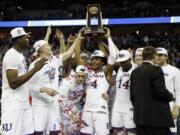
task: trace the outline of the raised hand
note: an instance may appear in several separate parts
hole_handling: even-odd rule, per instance
[[[51,34],[52,31],[51,26],[50,24],[47,29],[47,33],[50,34]]]
[[[107,31],[106,32],[105,37],[108,38],[110,38],[110,33],[111,35],[110,30],[110,29],[106,27],[103,28]]]
[[[58,29],[56,29],[56,33],[55,34],[58,39],[62,39],[64,36],[62,32]]]
[[[77,37],[81,39],[84,39],[83,33],[85,29],[85,27],[84,27],[80,29],[78,33],[78,36]]]
[[[41,59],[37,61],[34,65],[34,69],[37,71],[41,69],[46,63],[47,59],[45,58],[41,58]]]

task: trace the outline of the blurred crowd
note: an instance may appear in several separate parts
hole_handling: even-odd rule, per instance
[[[0,20],[6,21],[13,20],[37,20],[58,19],[73,19],[78,18],[80,19],[85,18],[86,14],[86,8],[87,4],[90,4],[88,0],[81,1],[79,0],[75,1],[67,0],[52,0],[46,1],[44,0],[40,1],[36,0],[26,1],[19,2],[18,0],[13,0],[15,1],[1,1],[0,4]],[[164,16],[175,16],[179,15],[180,11],[179,9],[180,5],[179,1],[173,0],[170,1],[166,0],[156,0],[144,1],[136,0],[138,1],[128,0],[113,0],[113,2],[109,1],[102,1],[92,0],[91,3],[97,3],[101,5],[103,16],[105,18],[116,18],[139,17],[143,17]]]

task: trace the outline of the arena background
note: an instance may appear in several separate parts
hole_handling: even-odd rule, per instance
[[[114,41],[119,49],[124,49],[131,48],[133,51],[137,48],[141,46],[151,45],[155,47],[159,47],[160,46],[164,47],[168,50],[169,54],[170,63],[180,68],[180,16],[180,1],[176,0],[146,0],[142,1],[138,0],[105,0],[107,1],[101,0],[98,1],[94,0],[78,0],[74,1],[68,0],[34,0],[28,1],[12,0],[0,1],[0,59],[1,57],[0,66],[1,69],[2,63],[2,59],[3,55],[9,48],[12,44],[10,37],[10,31],[13,27],[17,26],[21,26],[21,22],[16,21],[33,21],[42,20],[43,22],[52,20],[52,23],[56,23],[52,27],[52,33],[49,40],[55,52],[57,51],[59,46],[56,38],[54,38],[55,29],[58,28],[64,33],[65,42],[70,34],[75,35],[82,26],[83,28],[83,24],[79,25],[71,25],[67,26],[63,25],[59,25],[56,21],[66,20],[71,21],[78,19],[85,19],[86,13],[86,8],[87,4],[97,3],[101,5],[102,12],[103,18],[114,19],[121,19],[123,18],[128,19],[122,24],[121,20],[115,22],[117,23],[113,25],[108,24],[104,25],[111,29],[111,34]],[[37,26],[35,25],[32,27],[27,25],[24,27],[26,30],[31,32],[30,41],[30,51],[26,52],[25,54],[28,62],[31,62],[32,48],[33,43],[37,40],[44,38],[48,24],[48,23],[39,27],[42,23],[41,21]],[[93,45],[95,41],[91,40],[85,44],[83,50],[87,52],[92,52],[97,46]],[[175,17],[174,22],[171,20],[167,22],[163,19]],[[2,84],[2,74],[0,69],[0,85]],[[133,18],[135,19],[129,24],[126,23]],[[151,21],[147,18],[155,19],[156,21]],[[136,19],[141,19],[141,22],[138,23]]]

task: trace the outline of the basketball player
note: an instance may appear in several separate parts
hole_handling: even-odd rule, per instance
[[[33,47],[34,47],[35,51],[34,55],[38,55],[39,58],[37,59],[32,63],[31,62],[30,69],[34,68],[34,63],[41,58],[47,58],[48,60],[46,65],[30,79],[29,85],[32,93],[32,105],[33,115],[34,121],[35,135],[42,135],[44,131],[50,131],[50,135],[58,135],[56,134],[60,131],[60,127],[59,125],[60,121],[59,108],[58,101],[58,97],[56,96],[59,92],[59,69],[62,65],[62,61],[66,60],[68,58],[73,54],[75,47],[75,41],[74,43],[69,49],[69,50],[62,54],[57,55],[59,56],[54,56],[52,52],[52,49],[48,42],[44,40],[40,40],[36,42],[35,43]]]
[[[14,44],[13,45],[6,53],[3,59],[2,71],[3,75],[2,82],[2,100],[1,98],[2,114],[1,118],[2,126],[2,134],[5,135],[29,135],[34,133],[32,111],[30,107],[29,100],[29,89],[27,83],[28,80],[38,71],[43,67],[46,61],[46,59],[44,58],[40,59],[34,64],[34,68],[32,68],[28,73],[27,71],[27,67],[25,58],[23,54],[28,44],[29,44],[28,33],[26,33],[22,27],[17,27],[19,28],[14,28],[11,32],[11,38]]]
[[[131,73],[135,68],[136,67],[131,61],[131,57],[130,53],[126,50],[121,50],[118,55],[116,61],[119,65],[119,67],[116,79],[116,92],[114,104],[112,111],[112,127],[115,133],[117,133],[117,135],[135,135],[135,125],[133,121],[133,108],[132,104],[130,100],[130,81],[129,81]]]
[[[164,74],[165,82],[167,89],[172,93],[173,93],[175,100],[174,102],[170,102],[170,106],[172,111],[173,118],[175,119],[175,128],[171,128],[171,132],[174,134],[178,133],[177,132],[176,119],[178,117],[180,104],[180,70],[177,68],[167,63],[168,57],[168,53],[166,49],[161,47],[160,47],[155,50],[157,50],[157,54],[158,54],[156,59],[156,63],[162,68]]]
[[[78,135],[78,134],[80,130],[80,120],[82,111],[82,107],[80,101],[85,92],[84,84],[87,74],[87,70],[86,66],[82,65],[78,65],[76,68],[75,72],[75,76],[73,75],[72,77],[71,75],[64,79],[63,79],[62,83],[60,87],[60,96],[59,101],[62,114],[61,121],[62,125],[61,123],[62,128],[61,133],[67,135],[73,134],[74,135]]]
[[[86,81],[86,97],[82,115],[82,121],[87,124],[81,128],[81,134],[84,135],[94,134],[99,135],[108,135],[109,133],[109,122],[108,105],[108,101],[107,92],[109,88],[109,83],[111,79],[112,73],[112,69],[110,65],[108,64],[106,65],[106,58],[104,53],[100,50],[96,50],[90,57],[92,69],[88,71],[88,75]],[[79,40],[81,43],[82,38],[81,31],[78,35]],[[78,62],[80,62],[77,64],[84,64],[80,57],[77,58],[79,58]],[[105,71],[103,70],[103,66],[107,65]],[[111,33],[107,33],[107,37],[109,38]],[[75,50],[76,56],[78,56],[81,54],[78,54]]]

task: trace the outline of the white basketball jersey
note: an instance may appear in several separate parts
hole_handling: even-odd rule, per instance
[[[86,82],[86,99],[84,107],[84,111],[99,111],[108,112],[108,104],[106,100],[102,98],[102,94],[107,92],[109,88],[109,84],[106,79],[105,73],[103,71],[96,73],[94,71],[90,71],[89,70],[88,75]]]
[[[59,91],[59,68],[62,64],[62,57],[60,56],[61,57],[52,56],[47,62],[47,63],[42,69],[35,73],[35,75],[31,78],[29,82],[30,90],[32,93],[33,100],[32,101],[32,105],[46,105],[45,100],[49,101],[53,100],[52,101],[56,99],[50,96],[45,93],[40,93],[39,91],[41,87],[45,87],[53,89],[57,91]],[[31,70],[34,66],[34,64],[40,59],[38,59],[31,63],[30,68]]]
[[[12,103],[15,100],[17,100],[21,102],[26,102],[26,108],[28,105],[29,90],[27,84],[28,83],[25,83],[18,87],[14,90],[9,86],[9,83],[7,77],[6,71],[9,69],[17,70],[18,72],[18,76],[25,75],[23,74],[27,73],[27,67],[26,63],[25,58],[22,53],[20,53],[13,48],[10,48],[6,53],[3,59],[2,72],[2,96],[1,100],[2,104],[2,110],[9,107],[7,106]],[[24,108],[24,104],[22,104],[22,106],[19,104],[17,104],[17,108]]]
[[[116,93],[113,109],[113,111],[120,112],[125,112],[125,113],[130,111],[131,108],[133,108],[132,104],[130,100],[130,76],[132,72],[135,68],[136,66],[133,64],[131,69],[127,72],[124,72],[121,67],[119,68],[118,73],[116,79]]]
[[[164,75],[166,87],[174,96],[176,99],[176,104],[180,106],[180,70],[175,67],[172,66],[168,64],[162,67],[162,68]],[[170,104],[172,108],[173,102],[170,103]]]

